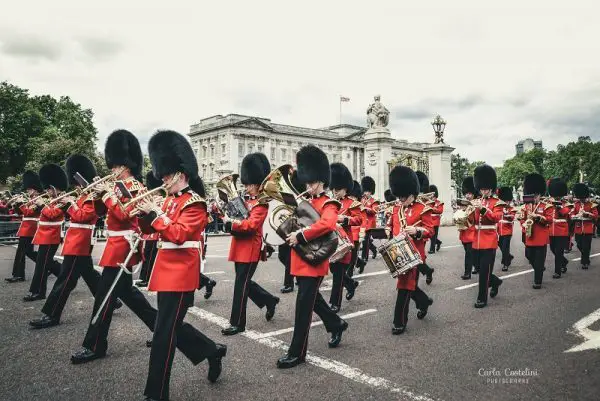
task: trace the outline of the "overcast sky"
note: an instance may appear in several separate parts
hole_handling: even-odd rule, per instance
[[[171,128],[187,134],[190,125],[213,114],[241,113],[271,118],[272,122],[317,128],[339,123],[339,95],[352,99],[343,105],[343,122],[366,125],[366,108],[377,93],[390,112],[390,128],[395,137],[430,143],[435,138],[430,123],[437,112],[448,121],[444,140],[467,158],[497,164],[514,155],[514,143],[527,137],[542,139],[547,150],[586,134],[599,141],[600,71],[600,25],[598,21],[600,6],[591,1],[505,1],[500,2],[474,1],[357,1],[349,0],[257,1],[177,1],[161,2],[143,1],[103,1],[93,8],[81,1],[17,2],[0,1],[0,79],[29,89],[32,94],[68,95],[86,107],[92,108],[100,135],[99,148],[103,149],[105,136],[117,127],[131,129],[146,147],[148,137],[158,128]]]

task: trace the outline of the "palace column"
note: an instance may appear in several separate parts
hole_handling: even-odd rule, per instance
[[[384,198],[384,192],[389,186],[389,171],[388,162],[391,158],[391,152],[393,140],[390,131],[384,127],[374,127],[368,129],[364,136],[364,155],[365,175],[373,178],[376,184],[376,191],[374,196],[380,200]]]
[[[452,225],[453,211],[451,205],[452,195],[451,172],[451,154],[455,148],[442,143],[437,144],[432,144],[427,146],[426,150],[428,154],[429,162],[429,172],[428,176],[430,183],[437,186],[440,200],[445,203],[444,207],[444,211],[441,217],[441,225]]]

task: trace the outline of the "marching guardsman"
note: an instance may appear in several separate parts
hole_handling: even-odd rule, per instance
[[[431,199],[425,197],[426,192],[429,188],[429,180],[426,174],[420,171],[416,171],[416,175],[418,179],[419,183],[420,192],[418,198],[421,201],[431,208],[434,205]],[[426,284],[431,284],[433,278],[433,274],[435,269],[430,267],[426,262],[426,256],[423,255],[423,263],[418,266],[418,269],[420,273],[426,276]],[[424,242],[426,243],[430,237],[425,237]]]
[[[396,166],[390,173],[389,180],[391,189],[394,195],[398,197],[398,204],[394,206],[388,227],[390,234],[390,238],[397,236],[402,232],[409,234],[409,240],[413,242],[423,260],[425,256],[425,238],[431,238],[434,232],[431,208],[417,198],[420,191],[418,178],[413,170],[405,166]],[[422,319],[426,316],[429,306],[434,302],[418,286],[419,271],[415,268],[397,277],[397,296],[394,315],[392,334],[397,335],[404,333],[407,324],[410,299],[415,301],[418,311],[417,315],[418,319]]]
[[[13,266],[12,277],[4,279],[10,283],[25,281],[25,268],[26,256],[35,262],[37,258],[37,252],[35,252],[32,243],[33,238],[36,232],[40,213],[40,208],[35,204],[28,204],[26,198],[20,196],[17,201],[13,202],[12,206],[18,213],[22,215],[22,222],[17,233],[19,240]],[[29,170],[23,174],[22,183],[22,188],[30,199],[36,198],[42,191],[42,185],[37,173]]]
[[[233,335],[245,331],[247,302],[249,297],[260,309],[266,307],[266,320],[270,321],[274,315],[276,306],[279,302],[279,298],[272,295],[254,281],[252,279],[260,260],[267,260],[263,257],[264,245],[262,227],[269,210],[268,203],[259,199],[259,188],[264,179],[268,176],[271,170],[269,161],[263,153],[253,153],[245,156],[241,164],[240,179],[246,190],[245,201],[246,208],[250,211],[248,217],[242,220],[232,219],[225,214],[224,221],[227,230],[232,236],[228,261],[234,262],[236,274],[230,320],[230,327],[221,330],[223,335]]]
[[[157,250],[158,236],[158,232],[153,232],[148,234],[142,234],[143,244],[143,258],[142,265],[139,276],[140,281],[138,281],[135,285],[139,287],[147,287],[158,249]],[[159,187],[163,184],[161,180],[155,178],[153,172],[149,171],[146,175],[145,180],[145,185],[148,190],[152,190]]]
[[[548,181],[548,192],[551,197],[551,201],[554,206],[554,217],[549,231],[550,239],[550,248],[555,257],[555,271],[553,275],[555,279],[561,278],[561,275],[567,271],[568,260],[564,255],[569,243],[569,223],[570,213],[573,206],[567,203],[562,199],[568,194],[568,188],[566,182],[560,178],[554,178]]]
[[[476,210],[469,218],[475,226],[473,246],[473,253],[475,264],[479,269],[479,289],[475,308],[482,308],[487,306],[488,290],[491,286],[490,297],[494,298],[498,293],[499,287],[503,281],[493,274],[493,269],[496,252],[498,246],[497,223],[502,219],[504,203],[494,195],[497,184],[496,172],[493,167],[485,164],[475,168],[474,175],[474,182],[475,190],[481,194],[481,198],[473,201]]]
[[[360,212],[361,220],[361,226],[351,226],[352,238],[353,244],[354,246],[352,250],[352,258],[348,272],[349,277],[353,277],[355,268],[358,266],[361,273],[364,269],[365,263],[359,255],[360,239],[361,232],[362,226],[366,217],[366,213],[363,211],[362,202],[361,204]],[[349,195],[352,199],[360,202],[362,198],[362,189],[358,181],[354,180],[353,183],[353,187]]]
[[[157,292],[158,312],[152,311],[155,323],[150,355],[149,369],[144,394],[147,400],[168,400],[171,370],[176,346],[195,366],[207,358],[209,364],[208,379],[212,382],[217,381],[222,369],[222,358],[226,355],[227,347],[214,342],[190,324],[183,322],[187,309],[193,305],[195,291],[199,284],[202,243],[200,239],[208,221],[207,207],[203,182],[198,175],[198,167],[193,150],[185,137],[173,131],[160,131],[151,137],[148,146],[149,154],[155,176],[162,180],[169,193],[160,207],[149,198],[139,201],[138,207],[144,214],[139,220],[142,232],[159,232],[158,250],[148,289]]]
[[[553,221],[555,212],[553,204],[544,202],[542,196],[546,191],[546,182],[541,174],[533,173],[525,176],[523,183],[523,188],[524,194],[533,196],[533,203],[527,203],[523,210],[523,224],[525,231],[525,245],[528,258],[533,266],[534,272],[534,280],[533,289],[540,289],[542,284],[545,260],[549,241],[549,228]]]
[[[594,225],[595,221],[598,217],[597,205],[589,200],[590,194],[589,187],[583,183],[576,183],[573,189],[574,198],[576,199],[575,206],[572,212],[572,218],[575,224],[574,227],[575,239],[577,246],[581,253],[581,263],[582,269],[588,269],[590,264],[590,256],[592,236],[594,231]]]
[[[89,193],[83,193],[77,198],[70,196],[63,198],[60,202],[64,205],[63,209],[70,218],[70,224],[65,236],[61,253],[64,258],[60,273],[42,309],[43,317],[30,321],[31,327],[39,329],[58,325],[63,311],[70,294],[77,284],[80,276],[82,277],[93,295],[96,293],[100,275],[93,267],[91,252],[93,247],[92,236],[95,225],[98,218],[94,205],[94,199]],[[73,178],[78,173],[87,181],[91,183],[96,176],[94,164],[84,155],[71,155],[66,162],[67,175],[71,187],[78,187],[82,189],[80,184]]]
[[[26,302],[46,299],[47,283],[48,275],[51,273],[58,277],[61,264],[53,259],[62,240],[61,234],[61,230],[64,219],[64,213],[59,204],[46,204],[52,199],[57,197],[59,193],[67,189],[68,183],[66,174],[62,168],[55,164],[46,164],[40,170],[39,175],[42,185],[51,199],[49,200],[37,199],[35,204],[39,207],[43,207],[41,211],[37,229],[33,239],[32,243],[39,246],[37,254],[35,270],[29,290],[30,294],[23,298]]]
[[[463,246],[465,252],[464,263],[464,274],[460,277],[464,280],[470,280],[472,274],[478,274],[479,270],[476,266],[473,254],[473,242],[475,238],[475,227],[473,224],[469,224],[466,228],[459,230],[459,239]],[[463,179],[461,189],[463,196],[466,200],[471,201],[476,198],[477,191],[475,190],[473,178],[474,177],[470,176]],[[460,206],[463,210],[467,210],[468,206]]]
[[[397,199],[392,193],[390,189],[387,189],[384,193],[384,197],[386,204],[388,204],[383,212],[384,214],[384,226],[387,226],[391,217],[392,213],[391,212],[393,208],[394,204]]]
[[[362,204],[348,196],[354,185],[353,179],[351,173],[345,165],[341,163],[334,163],[330,165],[331,173],[331,181],[329,186],[333,193],[334,198],[341,203],[341,209],[338,216],[337,223],[343,228],[343,232],[350,241],[352,237],[352,227],[360,227],[362,223],[361,208]],[[347,290],[346,300],[352,300],[359,283],[351,278],[348,274],[353,253],[349,252],[338,261],[334,263],[330,263],[330,270],[333,276],[331,293],[329,302],[333,311],[337,313],[341,310],[342,296],[343,293],[342,286]]]
[[[498,188],[497,192],[498,198],[504,202],[503,211],[503,215],[497,226],[499,238],[499,246],[502,256],[502,271],[508,271],[509,268],[514,257],[510,252],[510,247],[512,238],[514,221],[516,212],[511,205],[513,198],[512,188],[505,186]]]
[[[92,318],[96,315],[121,269],[120,264],[124,264],[131,251],[131,256],[125,267],[130,270],[141,261],[141,246],[131,249],[139,232],[137,220],[133,214],[136,210],[134,205],[124,206],[130,199],[117,187],[122,184],[133,197],[145,187],[134,177],[140,177],[143,164],[143,155],[137,138],[127,130],[117,130],[110,134],[105,145],[105,154],[106,164],[113,174],[114,181],[103,180],[94,187],[95,197],[100,198],[107,214],[106,221],[108,239],[99,263],[103,269],[93,305]],[[81,349],[72,355],[71,360],[74,364],[85,363],[105,356],[108,348],[107,338],[117,297],[121,299],[146,325],[150,330],[154,330],[155,310],[140,291],[133,284],[131,274],[122,274],[112,293],[103,307],[99,320],[94,325],[91,318]]]
[[[361,187],[363,191],[363,196],[361,200],[365,214],[366,212],[366,220],[363,220],[363,224],[362,226],[365,230],[365,236],[363,242],[362,255],[362,259],[365,263],[368,262],[369,256],[369,249],[372,253],[374,258],[376,257],[377,249],[371,240],[368,230],[376,227],[377,214],[378,212],[380,202],[374,197],[376,186],[375,182],[371,176],[365,176],[361,181]]]
[[[299,180],[306,185],[310,203],[321,216],[318,221],[303,229],[292,233],[288,236],[287,241],[292,247],[291,258],[291,274],[297,277],[298,291],[296,300],[294,332],[287,354],[278,360],[277,367],[282,369],[294,367],[305,361],[308,344],[308,337],[312,320],[313,310],[321,318],[327,331],[332,336],[328,344],[331,349],[337,347],[341,341],[343,332],[348,328],[348,323],[331,310],[319,291],[320,286],[329,269],[329,260],[325,260],[315,266],[306,262],[297,252],[296,246],[301,243],[306,244],[317,238],[335,231],[339,210],[341,206],[339,202],[328,197],[325,192],[325,187],[329,187],[330,179],[330,167],[327,157],[323,151],[315,146],[309,145],[300,149],[296,155],[296,161]]]
[[[428,192],[433,193],[433,197],[434,203],[430,206],[432,210],[432,215],[435,233],[431,239],[429,254],[434,254],[435,252],[440,250],[442,242],[438,239],[439,233],[439,228],[441,224],[441,216],[444,211],[444,203],[438,199],[439,194],[437,186],[432,184],[429,188]]]

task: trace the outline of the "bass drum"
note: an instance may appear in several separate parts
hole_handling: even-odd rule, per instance
[[[273,199],[268,203],[269,207],[267,216],[264,221],[263,226],[263,234],[264,242],[273,247],[285,244],[285,240],[278,235],[276,231],[280,224],[287,219],[292,212],[288,206],[277,200]]]

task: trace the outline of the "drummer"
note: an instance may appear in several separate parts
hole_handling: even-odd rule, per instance
[[[421,259],[425,260],[425,243],[427,238],[431,238],[434,233],[432,214],[432,209],[417,198],[420,188],[418,177],[412,169],[404,166],[396,166],[390,173],[389,180],[392,193],[398,198],[398,204],[394,206],[391,218],[388,223],[388,230],[390,237],[396,237],[402,232],[408,235],[408,240],[413,242],[420,255]],[[397,280],[397,298],[395,307],[392,334],[397,335],[404,333],[407,323],[409,306],[411,297],[415,302],[418,310],[417,316],[419,320],[426,316],[429,306],[434,302],[418,286],[419,271],[415,268],[399,276]]]

